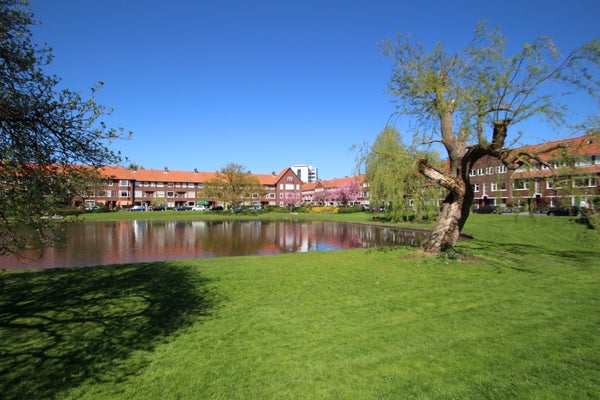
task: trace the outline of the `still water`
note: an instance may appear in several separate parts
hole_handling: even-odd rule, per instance
[[[313,221],[292,222],[242,221],[123,221],[101,222],[84,221],[70,224],[65,241],[59,247],[47,249],[42,258],[19,260],[0,257],[0,268],[13,269],[85,266],[228,256],[251,255],[268,255],[293,252],[303,252],[403,245],[418,245],[424,238],[426,232],[386,227],[333,222]]]

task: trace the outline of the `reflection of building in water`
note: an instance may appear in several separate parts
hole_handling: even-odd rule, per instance
[[[269,222],[261,221],[155,221],[146,220],[142,221],[84,222],[70,224],[67,239],[61,247],[47,249],[43,258],[23,265],[16,260],[0,256],[0,265],[4,268],[40,268],[116,264],[239,255],[261,255],[368,247],[406,243],[418,244],[423,234],[386,227],[321,221],[294,222],[290,221]]]

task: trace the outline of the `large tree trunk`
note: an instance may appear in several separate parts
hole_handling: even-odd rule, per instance
[[[470,185],[468,173],[469,167],[462,159],[453,164],[456,176],[452,176],[433,167],[426,160],[422,160],[419,165],[419,171],[426,176],[448,190],[448,194],[442,203],[439,216],[430,236],[423,242],[422,248],[425,252],[432,253],[437,253],[441,252],[445,244],[454,246],[458,240],[463,227],[468,217],[474,194]]]
[[[430,235],[422,244],[422,248],[425,252],[432,253],[439,253],[442,249],[444,244],[454,245],[460,236],[462,215],[462,210],[464,201],[464,197],[460,196],[450,192],[442,204],[441,210],[435,226]]]

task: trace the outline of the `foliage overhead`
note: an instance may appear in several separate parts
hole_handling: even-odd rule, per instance
[[[120,155],[109,148],[111,140],[125,136],[123,131],[109,128],[99,119],[112,111],[95,102],[94,96],[101,82],[91,90],[90,98],[85,99],[77,92],[58,88],[61,79],[44,71],[53,59],[50,47],[35,44],[32,37],[31,28],[36,22],[26,0],[0,0],[0,180],[2,184],[0,202],[0,254],[20,254],[25,248],[34,247],[41,249],[50,244],[56,233],[56,225],[46,218],[60,207],[69,203],[73,196],[82,190],[82,183],[96,177],[95,167],[120,162]]]

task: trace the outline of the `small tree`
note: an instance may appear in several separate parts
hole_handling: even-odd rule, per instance
[[[95,102],[94,97],[97,87],[92,90],[90,98],[86,100],[79,94],[66,89],[58,90],[59,78],[53,75],[47,75],[44,69],[52,60],[50,48],[34,45],[30,28],[35,22],[25,0],[0,0],[0,204],[0,254],[20,254],[27,248],[42,249],[53,242],[58,226],[46,217],[54,212],[82,190],[81,183],[95,178],[96,167],[119,162],[121,157],[108,148],[110,141],[122,135],[122,131],[107,128],[99,118],[111,112]],[[82,164],[92,168],[81,169]]]
[[[360,197],[361,193],[361,186],[357,181],[353,180],[339,186],[334,192],[332,197],[342,205],[347,207],[349,203],[353,203]]]
[[[202,197],[207,198],[215,198],[231,206],[232,212],[234,207],[243,203],[245,194],[258,193],[260,199],[266,192],[264,187],[259,181],[250,171],[246,171],[245,167],[235,163],[229,163],[216,173],[215,177],[208,181],[204,184]]]
[[[325,203],[327,200],[327,191],[323,189],[324,190],[316,191],[315,192],[312,197],[312,202],[318,204],[325,204]]]
[[[573,90],[588,94],[597,99],[599,84],[596,70],[600,64],[600,39],[596,39],[574,50],[563,58],[549,38],[541,38],[523,46],[521,51],[512,56],[505,56],[505,39],[498,30],[490,31],[481,23],[476,30],[475,40],[460,53],[448,54],[440,43],[427,53],[420,44],[412,45],[408,38],[399,35],[396,42],[387,41],[383,44],[385,53],[394,59],[394,68],[390,84],[391,93],[397,97],[397,113],[412,116],[417,128],[418,144],[440,143],[446,151],[449,168],[443,170],[426,159],[419,160],[418,169],[422,175],[446,189],[447,194],[442,203],[440,215],[430,236],[423,244],[423,250],[433,253],[441,252],[443,246],[455,244],[468,217],[474,196],[469,177],[470,171],[475,162],[485,155],[496,157],[510,170],[516,169],[531,159],[540,159],[536,152],[520,153],[511,150],[512,141],[508,140],[509,128],[521,121],[534,117],[540,117],[555,125],[564,125],[568,110],[566,99]]]

